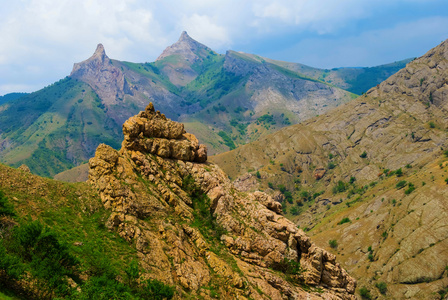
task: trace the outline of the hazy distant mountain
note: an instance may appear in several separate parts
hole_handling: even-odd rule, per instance
[[[233,179],[237,178],[235,184],[242,190],[266,190],[282,202],[285,213],[302,228],[308,230],[320,246],[339,254],[343,266],[360,282],[359,286],[366,286],[375,297],[401,299],[408,297],[415,299],[426,299],[429,294],[446,293],[446,269],[448,257],[444,254],[448,245],[447,217],[448,209],[446,202],[448,194],[447,176],[448,156],[448,97],[448,40],[412,62],[403,69],[362,96],[323,115],[283,129],[237,149],[211,158]]]
[[[299,65],[282,63],[247,54],[229,51],[225,55],[221,55],[194,40],[184,31],[178,41],[166,49],[154,63],[135,63],[113,60],[107,56],[104,48],[100,43],[91,58],[74,65],[70,76],[50,86],[15,101],[11,101],[0,107],[0,161],[15,166],[26,163],[32,171],[45,176],[50,176],[82,163],[94,154],[94,150],[101,141],[118,147],[121,139],[121,126],[126,119],[140,111],[151,101],[170,118],[184,122],[188,130],[196,134],[201,141],[207,144],[210,154],[222,152],[254,140],[282,128],[321,114],[356,97],[354,94],[311,76],[311,71],[303,73],[295,71]],[[314,69],[321,76],[323,70]]]

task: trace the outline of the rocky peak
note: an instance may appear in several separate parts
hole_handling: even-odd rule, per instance
[[[208,53],[212,51],[211,49],[193,39],[188,35],[186,31],[183,31],[178,41],[172,45],[166,48],[162,53],[157,59],[157,61],[161,60],[169,56],[174,55],[178,55],[188,61],[192,63],[202,59],[202,52],[206,51]]]
[[[106,105],[115,104],[118,99],[122,99],[125,94],[131,94],[131,91],[127,83],[121,70],[113,65],[112,62],[106,54],[103,44],[98,44],[98,45],[93,55],[88,59],[79,63],[75,63],[72,71],[70,77],[83,81],[91,86]]]
[[[151,102],[145,109],[136,116],[132,117],[125,122],[123,126],[124,140],[123,145],[127,150],[136,151],[140,151],[144,153],[148,153],[165,158],[179,159],[185,161],[205,162],[207,159],[207,149],[205,145],[199,144],[195,136],[185,132],[183,124],[172,121],[156,110]]]
[[[313,244],[306,234],[281,215],[281,205],[265,193],[259,192],[248,194],[237,192],[226,174],[216,165],[205,163],[206,153],[193,135],[186,133],[182,124],[169,120],[150,103],[144,110],[123,124],[124,139],[121,150],[117,151],[106,145],[99,145],[94,158],[90,159],[89,181],[98,191],[104,206],[113,211],[106,225],[137,248],[141,268],[151,277],[175,286],[179,294],[188,293],[194,298],[213,299],[212,295],[202,287],[215,286],[218,294],[227,299],[354,299],[356,281],[346,273],[335,260],[335,256]],[[304,268],[303,272],[290,270],[299,263]],[[319,287],[307,291],[302,288],[303,284]],[[201,224],[203,217],[210,221]]]
[[[104,62],[105,59],[110,59],[107,56],[103,45],[101,43],[99,44],[98,44],[96,49],[92,57],[90,58],[97,58]]]

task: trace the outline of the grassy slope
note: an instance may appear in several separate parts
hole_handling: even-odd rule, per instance
[[[108,260],[110,264],[120,270],[124,270],[132,260],[136,258],[136,250],[115,233],[106,229],[104,225],[110,213],[103,208],[99,196],[86,183],[68,184],[48,179],[2,165],[0,165],[0,188],[14,206],[19,220],[38,220],[55,231],[63,242],[68,244],[70,251],[81,260],[81,270],[85,270],[88,266],[94,255],[99,255]]]
[[[68,78],[44,89],[7,104],[7,108],[0,118],[0,127],[3,128],[2,138],[12,141],[15,145],[13,151],[4,151],[2,155],[2,162],[15,166],[22,164],[27,164],[33,172],[45,176],[51,176],[85,161],[93,154],[98,142],[105,142],[119,148],[117,140],[121,137],[111,120],[108,120],[101,105],[101,101],[89,86],[81,82]]]

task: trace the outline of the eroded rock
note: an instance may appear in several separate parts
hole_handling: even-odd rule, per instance
[[[168,119],[150,104],[145,111],[129,119],[123,126],[125,138],[121,149],[117,151],[106,145],[100,145],[94,158],[90,160],[89,182],[98,189],[100,196],[105,207],[113,211],[107,223],[110,229],[117,230],[119,235],[130,243],[134,243],[139,254],[141,265],[152,277],[177,286],[178,290],[206,298],[211,298],[201,287],[212,284],[219,287],[219,294],[226,299],[266,299],[266,294],[273,299],[304,298],[315,299],[321,297],[319,293],[301,289],[301,283],[325,288],[325,297],[333,299],[354,299],[354,289],[357,283],[335,261],[335,257],[326,251],[315,246],[306,235],[291,222],[281,215],[282,205],[264,192],[244,193],[238,192],[223,171],[215,165],[206,163],[206,150],[193,135],[186,133],[182,125]],[[211,224],[204,223],[198,228],[198,194],[207,195],[208,203],[214,229],[200,228]],[[286,277],[272,270],[286,270],[292,262],[299,262],[306,270],[302,273]],[[219,230],[224,233],[219,236],[210,236],[210,232]]]

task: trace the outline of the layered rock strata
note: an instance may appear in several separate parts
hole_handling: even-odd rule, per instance
[[[213,297],[212,289],[224,299],[354,299],[356,283],[336,261],[335,256],[313,244],[303,231],[281,215],[281,205],[265,193],[257,192],[248,194],[237,192],[224,172],[215,165],[206,162],[206,148],[200,145],[195,137],[186,133],[182,125],[167,119],[150,104],[145,111],[129,119],[123,126],[125,138],[121,149],[117,151],[106,145],[100,145],[94,158],[90,160],[89,181],[98,191],[104,205],[113,211],[107,223],[109,228],[114,229],[127,241],[134,244],[139,254],[141,267],[146,271],[144,276],[158,279],[168,284],[176,285],[176,297],[181,298],[194,295],[208,299]],[[217,227],[205,230],[196,224],[198,213],[194,196],[189,191],[188,181],[209,200],[209,206],[206,210],[212,217]],[[286,274],[285,267],[301,263],[304,272]],[[214,232],[214,237],[203,233]],[[305,291],[304,286],[312,286]],[[218,226],[222,233],[217,234]]]

